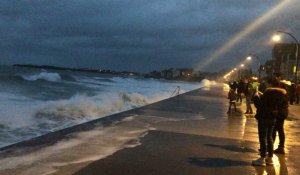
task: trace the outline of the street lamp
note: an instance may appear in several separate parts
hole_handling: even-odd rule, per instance
[[[297,37],[295,37],[290,33],[282,31],[276,31],[277,34],[274,35],[272,39],[273,39],[273,41],[277,42],[281,40],[280,35],[279,37],[278,33],[282,33],[288,35],[295,41],[296,47],[295,57],[296,61],[295,72],[294,79],[295,77],[295,83],[297,83],[297,79],[298,63],[298,58],[299,48],[299,44],[296,38]]]
[[[257,60],[259,64],[259,69],[258,72],[259,70],[258,75],[258,81],[260,81],[261,73],[261,63],[260,59],[257,55],[253,54],[249,54],[249,55],[246,59],[248,60],[252,60],[252,58],[258,59]]]
[[[280,35],[276,34],[272,37],[272,39],[273,41],[278,42],[281,40],[281,39]]]
[[[239,66],[243,67],[246,65],[242,64]]]

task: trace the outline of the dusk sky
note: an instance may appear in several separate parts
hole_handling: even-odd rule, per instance
[[[271,49],[274,44],[270,40],[274,31],[279,30],[290,32],[300,40],[300,0],[294,0],[190,0],[0,0],[0,65],[23,64],[44,64],[71,67],[97,67],[105,69],[138,71],[145,72],[173,67],[189,67],[211,72],[233,67],[244,59],[249,52],[259,55],[263,62],[271,57]],[[294,42],[287,36],[282,40],[286,42]],[[234,43],[227,45],[234,38]],[[245,33],[245,29],[251,30]],[[241,33],[241,37],[236,36]],[[253,62],[253,66],[258,63]]]

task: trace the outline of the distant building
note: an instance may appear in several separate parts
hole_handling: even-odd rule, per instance
[[[192,68],[182,68],[184,69],[180,69],[180,76],[185,77],[191,77],[192,76],[194,71],[193,70]]]
[[[172,79],[173,77],[173,73],[172,69],[167,69],[169,70],[165,70],[161,71],[161,77],[168,79]]]
[[[180,70],[178,69],[172,69],[172,74],[173,78],[176,78],[180,76]]]
[[[284,78],[289,80],[293,80],[294,76],[294,71],[296,64],[296,55],[295,57],[296,49],[296,44],[292,43],[279,43],[281,44],[276,44],[273,48],[272,52],[273,70],[273,72],[281,72]],[[300,75],[300,71],[298,66],[298,76]],[[299,56],[298,54],[298,58],[299,60]]]

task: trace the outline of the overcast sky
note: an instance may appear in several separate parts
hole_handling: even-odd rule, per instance
[[[197,68],[223,46],[249,25],[275,7],[281,0],[152,0],[0,0],[0,64],[44,64],[71,67],[100,67],[104,69],[127,70],[145,72],[173,67],[190,67]],[[272,31],[281,30],[292,32],[300,41],[300,0],[285,0],[290,3],[270,17],[261,25],[245,36],[225,52],[219,55],[213,61],[201,68],[202,71],[216,71],[234,66],[245,58],[248,53],[254,53],[260,56],[262,60],[270,59],[273,43],[269,42]],[[287,36],[284,42],[293,42]]]

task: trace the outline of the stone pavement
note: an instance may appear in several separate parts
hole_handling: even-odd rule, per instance
[[[204,116],[204,120],[184,120],[180,122],[168,122],[160,123],[155,126],[157,130],[153,131],[141,140],[141,145],[135,148],[121,150],[105,159],[96,161],[81,169],[74,174],[79,175],[91,174],[124,175],[135,175],[139,174],[148,175],[168,174],[172,175],[205,174],[214,174],[218,175],[223,174],[259,174],[257,175],[269,174],[273,175],[296,174],[300,174],[300,137],[299,106],[291,106],[291,114],[285,125],[286,129],[286,155],[274,155],[275,166],[257,167],[251,166],[251,161],[259,157],[257,149],[259,148],[257,129],[257,124],[253,115],[243,115],[245,104],[238,105],[239,111],[228,115],[226,113],[228,103],[226,97],[226,91],[220,87],[194,91],[177,97],[171,101],[166,101],[138,111],[138,115],[167,116],[172,116],[183,115],[191,118],[196,115]]]

